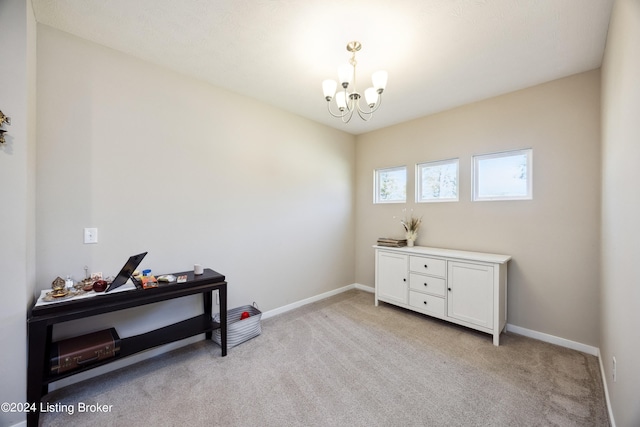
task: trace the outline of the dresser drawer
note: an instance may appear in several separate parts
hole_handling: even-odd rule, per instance
[[[414,273],[410,273],[410,289],[422,292],[424,292],[440,296],[445,296],[445,279],[428,276]]]
[[[410,271],[415,272],[429,274],[434,276],[445,277],[446,273],[446,261],[444,260],[432,258],[414,256],[410,256]]]
[[[445,313],[445,305],[444,298],[442,298],[412,291],[409,291],[409,305],[416,308],[423,312],[429,313],[435,316],[444,317]]]

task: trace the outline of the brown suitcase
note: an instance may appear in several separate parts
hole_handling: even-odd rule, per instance
[[[51,374],[58,374],[83,367],[104,359],[114,357],[120,350],[120,339],[115,328],[108,329],[60,341],[51,344],[50,360]]]

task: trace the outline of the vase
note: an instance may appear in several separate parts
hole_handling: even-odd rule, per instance
[[[409,247],[413,247],[414,245],[414,240],[412,239],[408,239],[407,242],[407,246]]]

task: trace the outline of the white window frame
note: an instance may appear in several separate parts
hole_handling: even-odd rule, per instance
[[[455,202],[459,201],[459,158],[427,162],[416,164],[416,184],[415,186],[416,190],[415,199],[416,203],[427,203],[450,202]],[[430,198],[422,198],[422,176],[424,168],[436,167],[445,165],[455,165],[456,170],[455,183],[456,188],[455,191],[455,197],[443,197],[428,199]]]
[[[512,200],[531,200],[533,197],[532,193],[533,181],[533,169],[532,148],[514,150],[473,156],[472,167],[472,201],[489,201]],[[522,155],[526,156],[526,194],[522,195],[502,195],[480,196],[480,183],[481,161],[507,157],[523,156]]]
[[[407,166],[397,166],[393,167],[374,169],[374,191],[373,198],[374,204],[401,203],[406,203],[407,176]],[[397,199],[391,200],[386,200],[381,197],[381,188],[382,190],[381,178],[382,174],[386,172],[400,171],[404,170],[405,174],[404,191],[404,198],[401,200]]]

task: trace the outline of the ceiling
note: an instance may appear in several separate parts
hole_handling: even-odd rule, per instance
[[[599,67],[602,61],[613,0],[175,0],[32,0],[36,21],[259,100],[307,118],[353,134],[360,134],[465,104]],[[337,79],[337,67],[350,59],[345,45],[354,39],[364,45],[358,55],[358,81],[368,86],[372,72],[382,69],[388,71],[389,79],[380,108],[369,123],[355,117],[348,125],[328,115],[320,83],[327,78]]]

